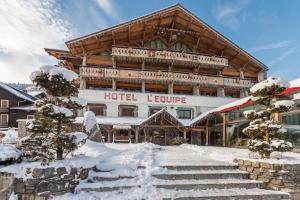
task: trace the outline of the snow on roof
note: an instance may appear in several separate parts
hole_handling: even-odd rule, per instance
[[[113,125],[113,129],[125,130],[126,129],[131,129],[131,126],[129,125]]]
[[[43,93],[44,93],[44,91],[38,90],[36,91],[27,91],[27,94],[31,95],[31,96],[35,97]]]
[[[297,79],[296,79],[292,81],[290,81],[290,87],[300,87],[300,78],[299,78]]]
[[[256,84],[250,88],[250,92],[253,93],[257,92],[267,87],[269,87],[273,85],[277,85],[283,87],[288,88],[290,87],[290,83],[283,80],[279,77],[272,77],[272,76],[268,78],[267,79]]]
[[[77,73],[74,72],[65,68],[61,67],[54,66],[50,65],[43,65],[45,66],[41,66],[38,70],[32,72],[30,76],[30,79],[33,80],[38,76],[40,76],[42,74],[49,74],[50,76],[51,77],[59,74],[63,76],[63,78],[67,80],[68,81],[72,81],[78,77]]]
[[[25,106],[13,107],[9,108],[12,109],[17,110],[30,111],[34,111],[38,109],[33,105],[28,105],[30,106]]]
[[[173,113],[168,111],[166,108],[162,108],[161,110],[151,115],[147,118],[142,121],[141,121],[139,125],[141,125],[154,117],[164,112],[168,114],[177,121],[178,121],[178,123],[182,126],[186,126],[187,122],[185,120],[181,120],[176,117]]]
[[[24,92],[10,86],[0,81],[0,87],[6,90],[16,96],[23,99],[28,101],[33,102],[36,100],[35,97],[32,96]]]
[[[243,106],[244,105],[245,105],[251,101],[252,96],[249,96],[238,100],[224,105],[214,109],[208,111],[203,113],[197,117],[190,121],[189,126],[192,125],[197,122],[205,119],[211,114],[216,113],[228,111],[230,109],[238,108]]]
[[[97,117],[96,115],[96,119],[98,123],[98,124],[109,125],[139,125],[141,121],[142,121],[146,118],[129,117]],[[75,123],[83,123],[83,117],[78,117],[75,119]]]

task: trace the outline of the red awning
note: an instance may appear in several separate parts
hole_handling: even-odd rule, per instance
[[[291,87],[293,88],[289,88],[285,89],[282,93],[279,94],[282,95],[292,93],[296,91],[299,91],[300,89],[300,87]]]
[[[253,103],[250,98],[248,101],[237,105],[232,106],[225,108],[224,108],[221,110],[220,110],[213,112],[213,114],[217,114],[225,112],[228,112],[233,110],[238,109],[245,106],[253,104]],[[292,93],[296,91],[299,91],[300,89],[300,87],[294,87],[292,88],[288,88],[286,89],[281,93],[278,95],[284,95]]]

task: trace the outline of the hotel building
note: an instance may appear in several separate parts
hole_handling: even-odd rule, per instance
[[[76,72],[80,77],[76,82],[79,88],[79,97],[87,99],[88,105],[86,109],[94,112],[107,142],[137,142],[148,141],[160,144],[170,144],[174,138],[180,137],[193,144],[208,144],[209,133],[208,127],[202,124],[198,126],[195,120],[200,115],[212,109],[248,96],[249,88],[254,84],[265,79],[267,67],[262,63],[179,4],[172,6],[112,27],[65,42],[68,50],[45,49],[48,54],[58,59],[63,66]],[[219,140],[226,138],[225,131]]]

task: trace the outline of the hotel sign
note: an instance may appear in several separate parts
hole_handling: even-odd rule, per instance
[[[134,93],[128,93],[110,92],[104,92],[104,100],[109,101],[128,102],[142,102],[153,103],[172,104],[186,104],[186,97],[184,96],[176,96],[162,95],[148,94],[141,96]]]
[[[183,95],[173,95],[153,93],[148,93],[126,92],[116,92],[112,91],[98,90],[85,89],[83,90],[79,90],[79,97],[86,99],[90,103],[108,104],[109,103],[123,104],[138,105],[153,105],[162,106],[166,105],[183,106],[196,106],[213,107],[217,107],[231,102],[235,100],[234,98],[218,97],[201,96]]]

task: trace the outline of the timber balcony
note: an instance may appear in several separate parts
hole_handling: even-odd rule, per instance
[[[194,66],[208,66],[216,68],[222,68],[228,66],[228,61],[226,58],[220,57],[202,55],[194,53],[189,53],[173,51],[159,50],[147,49],[143,48],[119,47],[112,47],[112,55],[118,60],[124,60],[141,61],[145,60],[146,61],[166,63],[170,63],[187,65]]]
[[[206,76],[190,74],[178,73],[171,72],[151,71],[129,70],[106,68],[84,67],[80,67],[80,76],[87,79],[95,79],[104,80],[108,79],[109,80],[114,78],[118,80],[123,80],[133,82],[139,82],[143,81],[150,82],[159,82],[168,83],[172,82],[182,84],[209,86],[213,86],[217,87],[219,86],[239,88],[249,88],[254,84],[250,80],[234,78]]]

